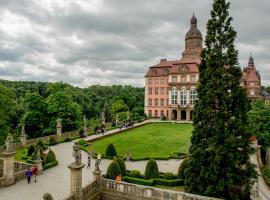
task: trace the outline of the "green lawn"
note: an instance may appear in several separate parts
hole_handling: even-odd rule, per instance
[[[137,128],[133,129],[123,133],[96,141],[92,143],[95,152],[100,152],[105,153],[106,148],[109,143],[113,143],[116,148],[118,155],[124,156],[127,149],[132,157],[140,157],[163,156],[167,156],[171,154],[171,152],[180,152],[187,153],[190,142],[191,133],[194,127],[190,124],[166,123],[153,123]]]

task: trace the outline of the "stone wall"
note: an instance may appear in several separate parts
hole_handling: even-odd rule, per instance
[[[4,160],[0,159],[0,178],[3,177],[3,161]]]

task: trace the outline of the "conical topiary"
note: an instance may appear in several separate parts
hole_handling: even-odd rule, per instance
[[[121,173],[124,177],[126,174],[126,167],[125,163],[122,158],[116,158],[115,160],[117,161],[121,169]]]
[[[56,161],[56,157],[54,152],[50,149],[46,157],[46,163],[51,163]]]
[[[115,180],[117,176],[122,175],[121,173],[121,169],[117,161],[112,161],[107,170],[107,171],[106,175],[108,179],[110,179]]]
[[[147,164],[146,166],[145,173],[145,179],[148,179],[146,180],[151,179],[157,178],[159,177],[159,173],[158,166],[155,160],[151,159],[150,159]]]
[[[115,148],[113,144],[109,144],[107,147],[105,154],[107,156],[112,156],[110,157],[117,156],[117,153]]]

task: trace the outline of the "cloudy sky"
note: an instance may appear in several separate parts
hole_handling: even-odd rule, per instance
[[[130,84],[136,86],[144,86],[144,75],[148,66],[158,63],[160,58],[179,59],[184,47],[184,37],[189,27],[189,21],[194,11],[199,21],[199,29],[205,34],[205,25],[209,16],[212,0],[73,0],[0,0],[0,78],[11,80],[61,81],[67,82],[77,86],[84,87],[94,84],[108,85],[117,84]],[[231,8],[235,28],[238,32],[237,45],[240,63],[242,67],[247,65],[249,54],[253,52],[256,68],[260,71],[263,85],[270,85],[270,0],[233,0]]]

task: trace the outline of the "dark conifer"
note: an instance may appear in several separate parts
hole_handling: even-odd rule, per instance
[[[240,80],[242,75],[241,70],[238,64],[238,54],[234,44],[236,36],[236,32],[231,24],[233,18],[229,16],[229,11],[230,3],[225,0],[214,0],[210,19],[207,24],[207,33],[205,41],[205,47],[202,52],[202,61],[199,67],[200,74],[198,92],[198,100],[195,107],[194,118],[194,129],[191,141],[190,156],[185,166],[185,181],[188,187],[189,192],[209,196],[219,197],[227,199],[238,199],[243,188],[249,189],[249,183],[254,174],[254,170],[249,159],[252,150],[250,146],[250,135],[246,129],[247,121],[248,101],[245,93],[240,85]]]

